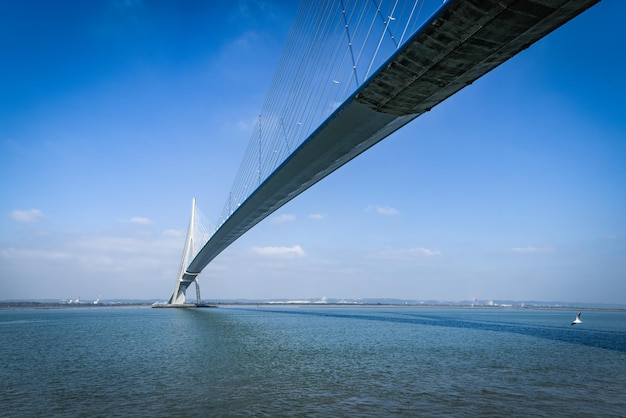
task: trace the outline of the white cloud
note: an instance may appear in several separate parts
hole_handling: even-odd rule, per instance
[[[185,232],[181,230],[169,229],[164,231],[163,230],[162,236],[167,237],[173,237],[178,238],[176,237],[181,237],[185,236]]]
[[[161,236],[147,237],[132,237],[106,236],[100,235],[75,237],[62,244],[57,243],[40,248],[0,247],[0,259],[26,266],[31,269],[36,265],[40,269],[52,270],[57,269],[68,271],[91,271],[120,273],[120,277],[127,276],[129,281],[136,273],[157,275],[169,270],[174,271],[178,263],[183,244],[181,235],[176,235],[166,230]]]
[[[398,215],[400,212],[396,209],[389,206],[372,205],[367,208],[366,209],[367,212],[373,211],[378,214],[382,215],[391,216]]]
[[[309,219],[314,220],[321,220],[325,219],[325,215],[321,214],[310,214],[309,217]]]
[[[276,224],[280,224],[292,222],[296,219],[295,215],[291,214],[283,214],[276,216],[271,219],[271,223]]]
[[[131,223],[139,224],[143,225],[150,224],[153,222],[151,220],[145,217],[132,217],[130,220]]]
[[[528,247],[515,247],[510,249],[509,252],[511,253],[534,254],[540,254],[553,253],[555,248],[551,247],[536,247],[530,246]]]
[[[152,223],[153,222],[149,219],[145,217],[132,217],[129,219],[121,219],[120,222],[131,223],[139,225],[147,225]]]
[[[387,249],[382,251],[378,253],[374,256],[375,258],[391,260],[408,260],[431,257],[440,256],[442,252],[420,247],[414,247],[416,248],[400,249]]]
[[[301,247],[300,245],[295,245],[291,247],[253,247],[252,250],[253,253],[266,257],[279,258],[293,258],[302,257],[306,255],[305,251]]]
[[[28,210],[15,210],[10,213],[11,218],[20,222],[34,222],[38,220],[43,216],[43,213],[37,209],[32,209]]]

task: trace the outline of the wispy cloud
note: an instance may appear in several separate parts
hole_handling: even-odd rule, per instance
[[[140,225],[147,225],[153,223],[149,218],[143,217],[132,217],[129,219],[121,219],[120,222],[137,224]]]
[[[400,212],[396,209],[392,207],[388,206],[372,205],[366,208],[367,213],[368,212],[374,212],[381,215],[390,216],[394,216],[399,214]]]
[[[292,222],[296,219],[295,215],[291,214],[283,214],[276,216],[271,219],[271,223],[276,224],[280,224]]]
[[[132,217],[130,220],[131,224],[132,223],[143,225],[150,224],[153,222],[151,220],[145,217]]]
[[[544,247],[537,247],[529,246],[527,247],[516,247],[512,248],[507,251],[511,253],[530,254],[541,254],[554,253],[555,251],[553,247],[546,246]]]
[[[259,36],[259,34],[253,30],[248,30],[240,36],[233,41],[232,44],[235,48],[247,50],[251,49],[255,44]]]
[[[73,268],[77,265],[104,270],[119,272],[123,271],[130,272],[144,268],[163,267],[176,264],[180,249],[182,247],[181,238],[168,233],[164,233],[159,236],[151,237],[126,237],[101,235],[80,237],[66,242],[61,248],[53,248],[49,246],[42,248],[36,248],[0,247],[0,258],[25,263],[36,264],[40,262],[73,263]]]
[[[41,211],[37,209],[31,209],[29,210],[15,210],[10,213],[11,218],[17,221],[22,222],[35,222],[39,220],[44,215]]]
[[[241,131],[247,132],[251,132],[254,128],[258,121],[256,118],[249,118],[251,119],[237,121],[236,124],[237,128]]]
[[[253,253],[266,257],[279,258],[295,258],[302,257],[306,255],[305,251],[302,249],[300,245],[295,245],[291,247],[274,247],[270,246],[266,247],[253,247],[252,250]]]
[[[104,236],[100,236],[96,237],[84,237],[75,241],[73,244],[75,248],[82,251],[89,250],[93,250],[99,253],[132,254],[141,254],[147,252],[146,243],[144,240],[132,237]]]
[[[326,218],[326,216],[322,214],[317,214],[311,214],[309,215],[309,219],[314,220],[322,220]]]
[[[72,257],[70,253],[65,251],[32,249],[11,248],[0,248],[0,258],[11,259],[33,260],[37,259],[50,260],[57,260],[68,259]]]
[[[416,248],[400,249],[386,249],[374,255],[374,258],[392,260],[409,260],[439,256],[442,254],[438,251],[420,247],[414,247]]]
[[[184,231],[180,230],[170,229],[166,229],[168,230],[163,231],[162,235],[165,237],[172,237],[176,238],[180,237],[184,237],[185,233]]]

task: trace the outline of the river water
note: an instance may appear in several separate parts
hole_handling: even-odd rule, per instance
[[[154,416],[163,417],[262,416],[386,416],[626,416],[626,312],[584,311],[582,325],[569,325],[577,312],[564,310],[503,309],[442,309],[402,307],[264,306],[243,306],[206,309],[151,309],[147,307],[104,307],[49,309],[0,309],[0,417]]]

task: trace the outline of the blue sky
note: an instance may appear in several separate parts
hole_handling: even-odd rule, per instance
[[[326,178],[248,232],[211,263],[200,277],[204,298],[354,298],[381,297],[448,300],[505,299],[626,304],[626,83],[622,75],[626,66],[626,2],[602,2]],[[133,298],[166,300],[173,290],[187,226],[192,196],[208,220],[218,220],[272,78],[297,5],[292,2],[91,1],[5,1],[0,3],[0,198],[0,299]]]

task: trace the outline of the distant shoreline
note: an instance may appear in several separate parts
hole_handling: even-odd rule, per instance
[[[550,310],[561,311],[566,310],[626,312],[626,308],[596,307],[588,306],[584,307],[578,306],[542,306],[538,305],[526,306],[470,305],[456,304],[432,304],[380,303],[307,303],[275,302],[211,302],[212,307],[257,307],[261,308],[276,307],[319,308],[397,308],[430,309],[471,309],[504,310]],[[90,308],[141,307],[153,307],[153,302],[115,302],[83,303],[47,302],[29,301],[0,301],[0,309],[17,309],[21,308],[40,309]],[[196,309],[203,309],[202,306]]]
[[[128,307],[151,306],[151,303],[147,302],[137,302],[101,303],[96,304],[92,303],[74,303],[52,302],[22,301],[0,301],[0,309],[15,308],[37,308],[44,309],[67,308],[88,308],[111,307]]]

